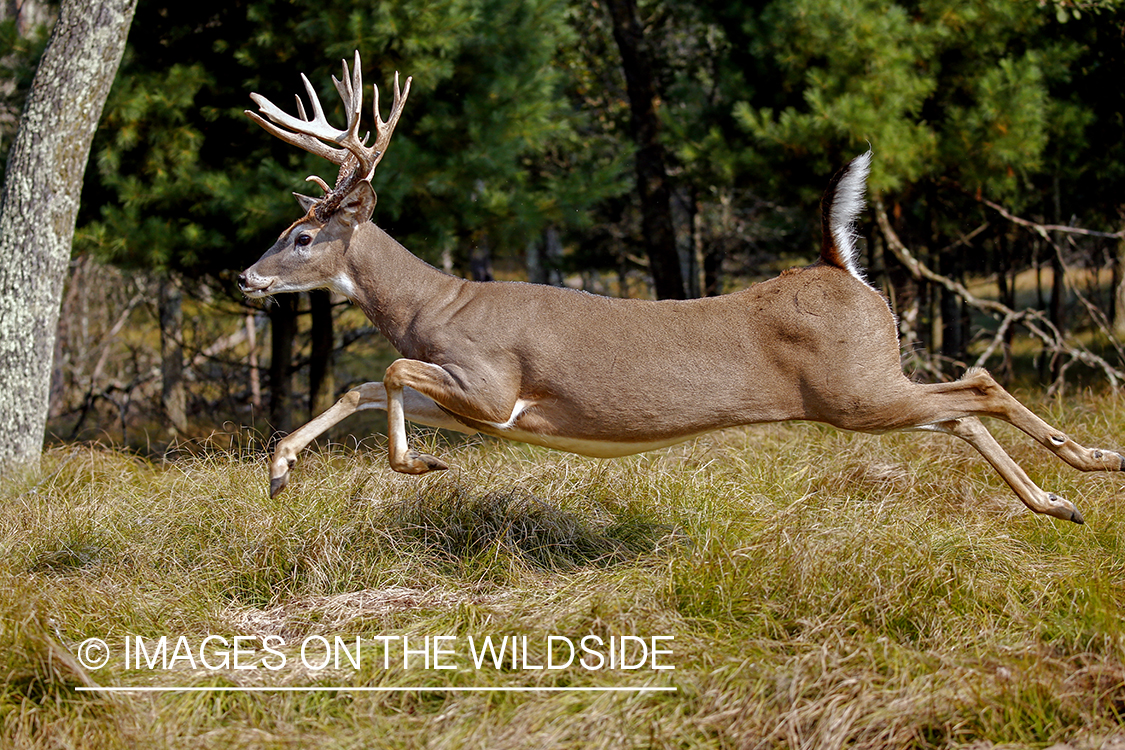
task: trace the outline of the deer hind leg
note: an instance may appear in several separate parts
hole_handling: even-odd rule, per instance
[[[282,491],[288,482],[290,470],[296,461],[297,455],[322,433],[357,411],[374,409],[387,410],[387,397],[386,390],[382,382],[368,382],[348,391],[335,404],[315,418],[278,442],[270,466],[270,495],[275,497]],[[468,432],[472,431],[442,410],[429,398],[411,389],[406,389],[401,398],[404,415],[412,421],[430,426]]]
[[[1003,388],[983,368],[969,371],[963,378],[953,383],[924,386],[943,402],[943,408],[958,407],[962,414],[994,417],[1008,422],[1021,430],[1051,451],[1061,460],[1082,471],[1125,471],[1125,457],[1115,451],[1084,447],[1040,418]]]
[[[1038,417],[1003,388],[985,370],[975,369],[953,383],[910,385],[885,412],[891,416],[886,429],[917,429],[937,431],[957,436],[975,447],[998,472],[1026,505],[1034,511],[1081,523],[1082,517],[1073,504],[1054,494],[1045,492],[1032,482],[1023,471],[1004,451],[976,417],[987,416],[1007,421],[1043,445],[1068,464],[1083,471],[1106,470],[1115,471],[1125,469],[1125,459],[1118,452],[1083,447]]]
[[[1027,507],[1036,512],[1081,524],[1085,521],[1077,508],[1072,503],[1057,495],[1044,491],[1035,484],[1022,469],[1004,450],[977,417],[965,417],[922,426],[916,429],[930,430],[956,436],[973,446],[993,467]]]

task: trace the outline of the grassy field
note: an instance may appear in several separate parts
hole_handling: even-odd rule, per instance
[[[379,443],[307,453],[282,496],[269,500],[265,456],[251,437],[234,435],[228,450],[186,451],[156,461],[89,444],[52,449],[38,469],[4,479],[0,491],[0,747],[784,748],[1109,747],[1125,740],[1125,514],[1121,475],[1079,474],[1013,430],[988,424],[1040,485],[1074,500],[1088,521],[1084,527],[1029,513],[971,448],[944,436],[865,436],[804,424],[762,426],[716,434],[666,451],[626,459],[596,460],[492,441],[430,446],[456,468],[417,479],[390,472]],[[1125,429],[1125,398],[1088,394],[1031,406],[1083,443],[1119,449]],[[99,692],[91,687],[343,688],[326,690]],[[519,658],[475,663],[484,638],[520,646]],[[625,637],[625,670],[605,644]],[[337,635],[347,651],[324,664]]]

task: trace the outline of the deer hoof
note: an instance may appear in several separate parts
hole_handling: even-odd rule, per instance
[[[425,462],[429,470],[448,470],[449,467],[447,463],[431,455],[421,454],[418,457]]]
[[[1049,515],[1078,524],[1085,524],[1083,516],[1073,503],[1053,493],[1048,493],[1048,500],[1050,504],[1050,508],[1045,511]]]
[[[280,476],[271,478],[270,483],[270,495],[271,499],[277,497],[287,484],[289,476],[288,470]]]
[[[443,461],[431,455],[418,453],[418,452],[411,450],[407,454],[404,460],[397,462],[392,462],[392,468],[402,473],[413,474],[420,474],[436,470],[444,470],[448,469],[448,465]]]
[[[1094,468],[1095,470],[1116,471],[1125,471],[1125,456],[1117,452],[1103,449],[1092,449],[1091,453],[1094,460],[1098,463]]]
[[[270,483],[270,494],[271,498],[275,498],[286,486],[289,478],[290,470],[296,463],[296,457],[285,458],[276,454],[271,464],[270,471],[271,478]]]

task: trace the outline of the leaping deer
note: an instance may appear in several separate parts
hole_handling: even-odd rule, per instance
[[[302,75],[313,111],[309,118],[298,95],[295,118],[257,94],[250,95],[262,113],[246,113],[271,134],[340,166],[335,188],[310,176],[326,193],[321,199],[296,196],[305,212],[238,281],[249,298],[328,287],[357,304],[403,357],[388,366],[382,382],[365,383],[347,392],[335,405],[279,442],[270,465],[271,497],[283,490],[299,452],[322,432],[360,409],[387,410],[390,466],[397,471],[416,474],[448,467],[441,459],[409,449],[405,421],[470,433],[477,432],[596,457],[622,456],[668,446],[714,430],[756,423],[809,419],[853,431],[929,430],[957,436],[976,448],[1031,510],[1082,524],[1082,516],[1071,502],[1039,488],[991,436],[978,416],[1007,420],[1078,470],[1123,470],[1125,458],[1114,451],[1084,448],[1028,410],[982,369],[971,370],[956,383],[918,384],[903,375],[895,318],[884,296],[867,283],[858,262],[854,221],[862,209],[871,151],[855,159],[831,180],[822,202],[823,239],[819,262],[732,294],[686,302],[606,298],[568,289],[517,282],[472,282],[444,274],[416,257],[370,221],[377,198],[369,181],[386,150],[409,93],[411,78],[401,90],[396,73],[390,119],[382,121],[375,87],[375,143],[358,136],[363,97],[359,53],[350,72],[345,60],[342,80],[332,79],[347,108],[346,130],[330,126],[310,82]]]

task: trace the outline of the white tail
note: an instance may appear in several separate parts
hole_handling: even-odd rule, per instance
[[[983,370],[972,370],[955,383],[916,384],[902,374],[895,319],[885,298],[862,280],[852,225],[861,208],[871,154],[862,155],[833,179],[823,203],[824,240],[820,262],[729,295],[705,299],[661,302],[605,298],[565,289],[521,283],[476,283],[448,276],[419,260],[368,220],[375,205],[370,168],[362,166],[322,200],[303,199],[307,211],[238,281],[251,298],[323,287],[337,290],[359,306],[404,357],[392,363],[382,380],[353,388],[328,410],[278,443],[271,465],[271,493],[276,495],[286,484],[298,453],[322,432],[359,409],[384,409],[388,412],[390,465],[399,472],[418,473],[447,467],[441,460],[408,448],[405,420],[466,432],[474,431],[593,456],[620,456],[662,447],[723,427],[775,421],[813,420],[857,431],[928,430],[956,435],[977,449],[1030,509],[1080,523],[1083,518],[1071,502],[1038,488],[994,440],[977,417],[995,417],[1014,424],[1072,466],[1084,470],[1122,470],[1125,459],[1116,452],[1082,447],[1026,409]],[[357,132],[358,111],[345,87],[341,91],[355,117],[344,132],[328,127],[314,97],[314,117],[291,118],[259,97],[255,99],[270,120],[294,131],[280,137],[320,154],[325,139],[348,150],[363,165],[362,144],[347,134]],[[351,92],[360,90],[358,55]],[[396,98],[391,128],[406,94]],[[378,160],[388,144],[380,134]],[[281,129],[256,117],[273,134]]]
[[[865,207],[864,195],[873,152],[869,151],[855,159],[833,179],[825,196],[823,210],[824,217],[822,257],[846,270],[859,280],[867,283],[858,259],[856,220]]]

